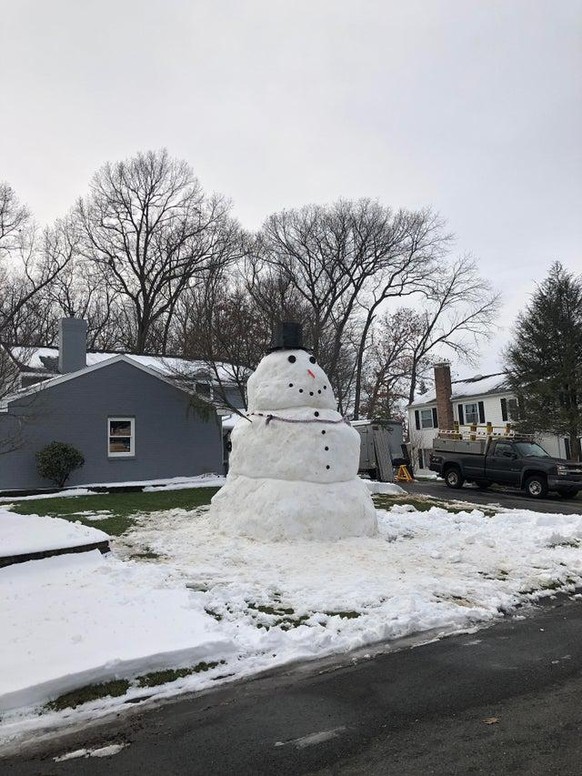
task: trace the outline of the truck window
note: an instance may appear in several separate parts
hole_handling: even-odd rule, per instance
[[[531,442],[516,442],[515,447],[521,456],[550,457],[551,457],[539,444]]]

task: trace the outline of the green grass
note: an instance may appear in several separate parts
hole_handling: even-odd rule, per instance
[[[273,627],[279,627],[284,631],[298,627],[308,620],[310,616],[309,614],[298,615],[293,608],[280,606],[278,602],[276,606],[251,602],[247,602],[248,608],[254,620],[255,627],[262,629],[268,630]]]
[[[460,506],[447,501],[427,496],[423,496],[417,497],[408,495],[402,495],[398,496],[385,494],[374,494],[372,497],[377,508],[387,510],[396,505],[411,505],[416,510],[421,512],[428,511],[433,507],[441,508],[451,513],[456,514],[469,511],[473,509],[478,509],[487,516],[494,516],[497,512],[481,505],[473,505],[468,503],[466,506]]]
[[[132,682],[124,679],[86,686],[62,695],[46,704],[45,709],[52,711],[59,711],[69,708],[75,708],[86,703],[106,697],[119,697],[125,695],[131,687],[149,688],[169,683],[181,678],[197,673],[205,672],[225,663],[225,660],[209,662],[203,661],[192,667],[179,669],[169,669],[150,673],[136,677]]]
[[[361,613],[352,610],[346,611],[339,610],[341,611],[325,611],[324,613],[329,616],[338,616],[342,619],[355,619],[360,617]]]
[[[131,559],[142,560],[154,560],[162,557],[160,554],[155,552],[150,549],[144,551],[131,554],[130,557]]]
[[[124,695],[130,687],[130,682],[126,680],[115,680],[106,683],[91,685],[62,695],[45,705],[47,709],[53,711],[60,711],[66,708],[75,708],[80,705],[106,697],[118,697]]]
[[[225,660],[208,662],[202,661],[192,668],[170,669],[150,673],[136,678],[136,682],[139,687],[152,687],[162,685],[193,674],[205,672],[225,663]]]
[[[196,488],[192,489],[147,492],[115,492],[103,494],[21,501],[15,500],[11,505],[11,510],[21,515],[40,514],[64,518],[103,530],[111,535],[120,535],[134,524],[135,515],[179,508],[190,510],[209,503],[218,488]],[[79,512],[103,513],[105,510],[108,514],[105,519],[91,520]]]

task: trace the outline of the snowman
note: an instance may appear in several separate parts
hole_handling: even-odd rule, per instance
[[[226,483],[213,498],[210,509],[211,519],[220,531],[266,541],[305,540],[335,540],[349,537],[374,535],[377,531],[375,508],[365,483],[358,477],[360,436],[337,411],[335,398],[327,375],[301,343],[301,325],[284,321],[275,334],[271,348],[247,382],[248,411],[235,427],[231,435],[232,449]]]

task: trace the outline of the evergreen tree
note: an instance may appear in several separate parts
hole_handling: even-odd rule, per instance
[[[546,279],[536,291],[525,311],[518,316],[513,339],[505,353],[510,386],[519,398],[519,414],[518,429],[526,432],[547,432],[567,437],[570,444],[570,458],[581,461],[580,437],[582,433],[582,277],[576,277],[565,270],[557,261],[552,266]]]

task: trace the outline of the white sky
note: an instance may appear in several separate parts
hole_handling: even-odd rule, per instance
[[[582,0],[294,0],[84,0],[0,0],[0,87],[2,114],[0,178],[8,181],[43,224],[66,212],[101,164],[162,146],[190,163],[205,189],[230,196],[243,226],[255,229],[270,212],[311,202],[330,202],[340,197],[371,196],[390,206],[415,208],[430,205],[444,217],[457,237],[456,252],[473,254],[483,272],[505,296],[497,340],[484,350],[480,372],[496,370],[495,354],[505,342],[516,312],[556,259],[576,273],[582,270]]]

